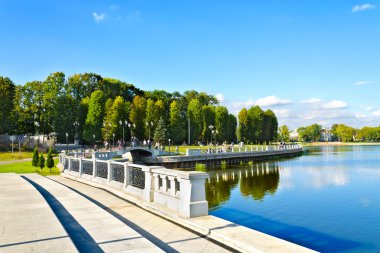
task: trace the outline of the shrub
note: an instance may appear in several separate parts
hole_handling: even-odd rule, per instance
[[[50,148],[47,155],[46,168],[47,166],[50,170],[51,173],[51,168],[55,167],[54,166],[54,161],[52,155],[52,149]]]
[[[201,163],[196,163],[195,167],[196,171],[198,171],[205,172],[206,170],[206,165]]]
[[[34,149],[32,162],[32,166],[37,167],[38,167],[39,156],[38,149],[36,146]]]
[[[225,161],[221,161],[221,169],[224,170],[227,168],[227,162]]]
[[[41,154],[38,161],[38,168],[39,166],[41,170],[41,174],[43,169],[45,166],[45,160],[43,155],[41,152]]]

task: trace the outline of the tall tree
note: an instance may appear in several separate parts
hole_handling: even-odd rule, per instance
[[[13,112],[14,106],[14,102],[16,91],[16,87],[14,83],[7,77],[4,77],[0,76],[0,99],[1,97],[0,104],[0,134],[8,132],[9,133],[13,132],[15,125],[12,120],[11,115],[12,110]]]
[[[227,136],[227,140],[228,142],[232,142],[236,140],[237,124],[237,119],[235,115],[231,114],[229,114],[228,117],[228,123]]]
[[[184,122],[182,115],[181,117],[181,112],[179,107],[177,101],[174,100],[171,104],[170,107],[170,115],[169,136],[173,141],[173,143],[182,143],[186,138],[186,127],[185,120]]]
[[[108,141],[112,139],[112,135],[114,134],[115,127],[112,123],[112,119],[113,111],[112,109],[113,101],[110,97],[106,101],[105,105],[104,114],[105,115],[104,117],[102,131],[102,135],[104,140],[108,140]]]
[[[263,128],[264,114],[262,110],[259,106],[253,106],[248,110],[248,114],[249,130],[248,135],[250,140],[255,143],[262,143],[263,141],[263,137],[262,132],[263,134]]]
[[[84,130],[84,137],[88,142],[92,142],[93,138],[93,135],[95,135],[95,138],[99,138],[101,135],[102,137],[101,132],[104,114],[105,100],[104,94],[102,91],[98,90],[99,91],[94,91],[91,95],[89,103],[89,107],[87,116],[86,120],[86,124]]]
[[[188,105],[187,116],[190,122],[191,131],[190,134],[190,139],[191,143],[202,140],[203,119],[202,106],[198,99],[192,99]]]
[[[289,142],[290,138],[290,132],[288,126],[284,125],[279,128],[279,130],[278,137],[280,141]]]
[[[216,140],[222,142],[227,140],[228,136],[228,111],[226,107],[222,106],[216,106],[215,111],[215,127],[217,132],[216,136]]]
[[[212,137],[212,132],[213,128],[215,131],[215,107],[210,105],[205,105],[202,107],[203,113],[203,124],[202,139],[205,141],[211,141],[214,137],[213,135]],[[212,128],[209,127],[212,126]]]
[[[275,115],[272,110],[271,112],[269,109],[264,112],[263,125],[263,141],[265,142],[269,142],[275,140],[277,135],[278,124],[277,119]]]
[[[154,133],[154,140],[155,142],[159,142],[160,144],[164,144],[166,141],[166,136],[167,130],[165,124],[165,123],[162,116],[158,122],[157,126]]]
[[[249,125],[248,112],[246,108],[242,108],[238,115],[238,121],[239,123],[237,133],[239,141],[242,141],[247,143],[250,141],[249,134]]]
[[[146,106],[147,101],[144,97],[136,96],[133,98],[133,102],[131,106],[131,110],[129,116],[130,121],[134,124],[133,133],[137,138],[141,140],[144,138],[145,126]]]

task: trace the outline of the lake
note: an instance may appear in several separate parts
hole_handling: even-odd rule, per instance
[[[210,214],[259,231],[302,245],[315,250],[325,252],[380,252],[380,146],[323,146],[305,148],[305,154],[299,157],[283,160],[266,162],[209,172],[210,178],[206,183],[206,195],[209,202]]]

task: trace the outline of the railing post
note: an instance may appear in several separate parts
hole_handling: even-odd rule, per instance
[[[79,177],[81,177],[83,169],[82,167],[83,165],[82,161],[82,157],[80,157],[79,160],[79,167],[78,174],[79,172]]]
[[[124,179],[123,188],[124,190],[127,186],[127,184],[128,180],[127,182],[128,177],[127,172],[128,172],[127,163],[124,163]]]
[[[109,159],[107,162],[107,183],[109,184],[111,182],[112,178],[112,173],[111,169],[112,170],[111,162]]]
[[[68,158],[68,170],[70,173],[71,169],[71,160],[69,156]]]
[[[167,176],[169,180],[170,188],[168,194],[174,197],[175,195],[175,180],[174,182],[175,177],[173,176]]]
[[[93,161],[93,173],[92,178],[95,179],[96,178],[97,170],[96,172],[97,168],[96,158],[94,158]]]
[[[145,187],[143,191],[143,200],[147,201],[148,202],[153,202],[154,196],[153,182],[152,170],[148,166],[144,166],[144,168],[142,168],[142,170],[145,174]]]

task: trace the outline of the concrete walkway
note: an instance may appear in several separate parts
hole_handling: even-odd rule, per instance
[[[195,233],[170,222],[138,207],[106,191],[58,176],[48,178],[35,174],[0,174],[0,252],[118,252],[228,252],[227,249]]]
[[[149,212],[123,199],[104,190],[97,188],[59,176],[50,176],[49,178],[66,186],[80,194],[81,194],[94,203],[116,217],[126,225],[132,228],[166,252],[203,252],[207,253],[218,252],[230,252],[230,250],[205,237]]]
[[[77,252],[76,248],[69,236],[62,225],[45,200],[31,184],[18,175],[14,174],[0,174],[0,252]]]

